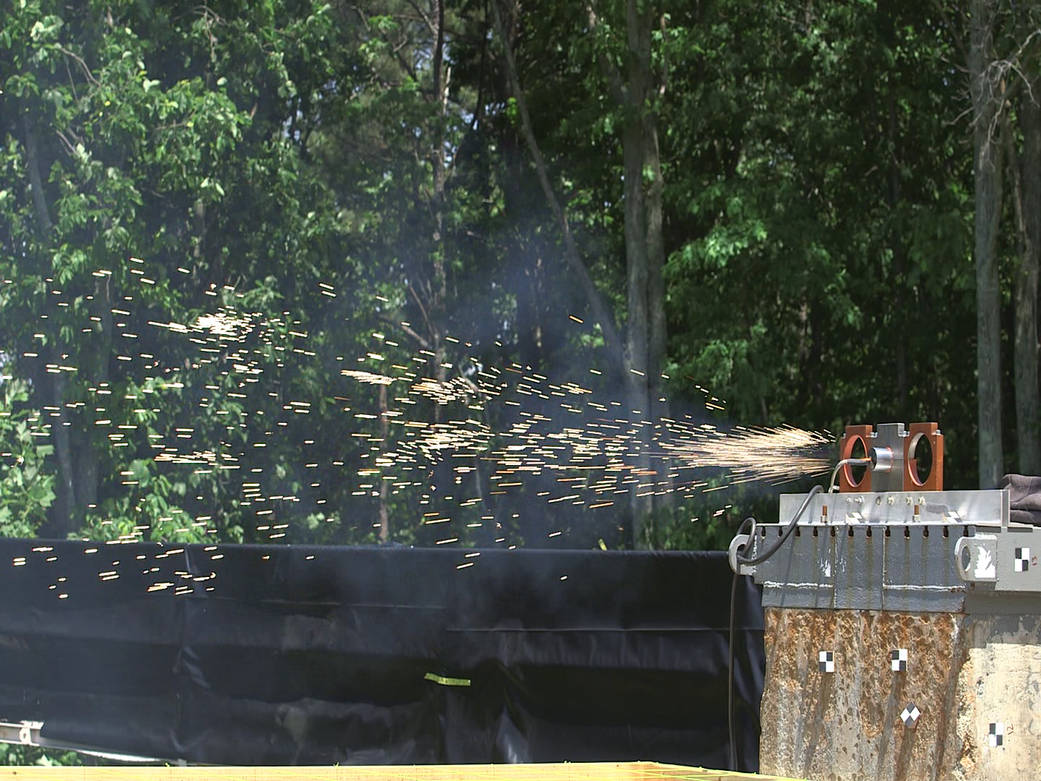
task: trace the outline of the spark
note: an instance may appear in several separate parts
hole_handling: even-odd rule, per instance
[[[400,321],[405,334],[399,337],[384,308],[380,328],[355,355],[329,340],[331,332],[284,311],[279,316],[248,310],[235,286],[214,284],[204,293],[215,298],[198,314],[145,316],[134,309],[154,295],[144,260],[133,257],[128,290],[111,296],[119,305],[83,313],[83,326],[112,328],[122,345],[113,352],[122,380],[90,385],[85,400],[71,399],[34,412],[28,435],[48,439],[59,426],[89,425],[121,454],[110,477],[121,481],[122,498],[137,524],[95,518],[106,545],[145,540],[218,542],[223,538],[223,519],[242,525],[252,541],[294,542],[301,513],[310,514],[308,524],[339,523],[343,507],[374,507],[391,499],[402,514],[415,507],[414,528],[430,528],[428,543],[470,545],[483,527],[497,546],[513,547],[511,525],[521,522],[508,503],[518,497],[581,513],[623,506],[622,496],[709,493],[751,481],[779,482],[826,471],[830,465],[820,452],[831,436],[788,426],[773,428],[727,428],[685,417],[658,420],[602,393],[603,371],[589,367],[590,388],[573,378],[583,369],[571,366],[567,377],[552,377],[516,362],[497,365],[473,354],[475,342],[446,334],[411,353],[400,345],[417,336],[409,321]],[[166,469],[193,481],[195,498],[170,496],[162,515],[148,507],[149,492]],[[30,352],[13,353],[44,371],[90,380],[71,355]],[[306,397],[290,371],[309,370],[322,360],[338,368],[325,392]],[[174,397],[201,411],[197,419],[167,417],[163,399]],[[726,409],[725,401],[698,384],[699,405],[715,413]],[[42,316],[33,344],[46,345],[55,325]],[[67,305],[72,297],[49,280],[48,297]],[[324,304],[332,308],[337,286],[319,281]],[[157,576],[150,590],[191,591]],[[310,448],[297,464],[286,457],[287,447]],[[175,361],[162,357],[171,341],[182,346]],[[329,436],[341,440],[335,459],[327,459]],[[565,528],[545,533],[548,540],[559,541],[570,533]],[[93,274],[115,285],[112,272],[100,269]],[[372,519],[366,516],[355,528],[368,528]],[[106,569],[103,581],[120,575]]]

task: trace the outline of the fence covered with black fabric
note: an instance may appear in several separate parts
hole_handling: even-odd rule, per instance
[[[0,720],[42,720],[41,736],[52,743],[193,762],[227,764],[395,764],[645,760],[719,767],[727,765],[727,669],[731,575],[724,554],[701,552],[468,551],[436,549],[114,544],[0,539]],[[740,767],[754,770],[758,763],[758,706],[763,684],[763,626],[758,591],[743,578],[737,592],[734,693]]]

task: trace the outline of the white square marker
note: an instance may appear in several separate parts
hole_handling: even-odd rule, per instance
[[[1003,740],[1005,733],[1005,725],[1001,722],[989,723],[988,741],[988,745],[993,748],[998,747],[1003,745]]]
[[[913,703],[909,703],[901,713],[900,717],[905,726],[909,728],[914,726],[921,715],[921,712],[917,706]]]
[[[823,673],[835,673],[834,653],[830,651],[821,650],[818,655],[818,661],[819,671]]]
[[[890,655],[891,665],[891,670],[894,672],[906,672],[909,657],[907,649],[900,648],[892,650]]]
[[[1014,559],[1013,563],[1015,572],[1028,572],[1030,563],[1030,547],[1016,547],[1014,550]]]

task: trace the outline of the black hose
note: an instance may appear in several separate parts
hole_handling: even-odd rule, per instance
[[[734,687],[734,662],[735,658],[734,641],[736,618],[736,599],[739,576],[735,571],[732,582],[730,605],[730,615],[728,649],[728,755],[729,769],[738,772],[737,759],[737,749],[735,743],[735,720],[733,691]]]
[[[822,492],[823,488],[819,485],[815,485],[809,492],[803,502],[786,527],[782,535],[770,546],[763,552],[753,558],[745,558],[740,550],[736,557],[739,564],[748,565],[757,565],[767,560],[774,555],[789,538],[794,531],[801,517],[815,495]]]
[[[731,770],[738,771],[737,762],[737,748],[735,744],[735,718],[733,690],[734,686],[734,663],[735,657],[734,640],[736,620],[736,601],[739,573],[735,572],[732,581],[730,608],[728,651],[728,761]],[[780,537],[763,552],[754,557],[745,558],[740,550],[735,557],[740,565],[754,565],[762,563],[772,557],[790,537],[814,496],[824,490],[820,485],[816,485],[810,491]],[[754,518],[749,517],[744,520],[738,530],[737,535],[744,534],[746,528],[750,523],[752,534],[756,526]]]

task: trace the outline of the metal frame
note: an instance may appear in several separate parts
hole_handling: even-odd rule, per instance
[[[814,495],[789,540],[774,556],[755,566],[740,564],[738,551],[752,559],[784,533],[807,494],[780,496],[778,524],[757,524],[750,535],[740,535],[731,544],[731,566],[763,586],[763,605],[769,607],[950,612],[1008,612],[999,605],[1012,605],[1012,610],[1041,611],[1041,528],[1009,522],[1009,491],[1005,490],[825,493]]]

